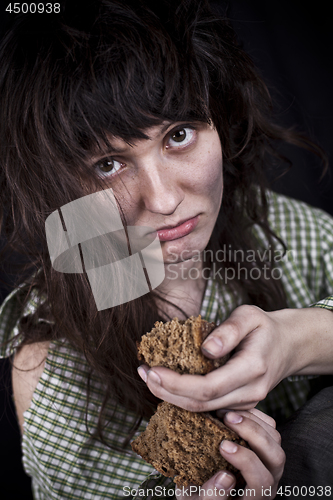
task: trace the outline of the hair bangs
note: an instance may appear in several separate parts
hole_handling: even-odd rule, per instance
[[[68,107],[72,113],[68,120],[76,129],[75,134],[84,148],[91,148],[93,142],[106,141],[106,135],[117,136],[129,142],[133,139],[148,138],[144,131],[165,121],[197,121],[210,122],[208,72],[193,60],[189,61],[187,55],[192,51],[187,40],[180,42],[176,36],[165,29],[154,15],[146,16],[144,20],[133,16],[129,21],[127,9],[118,9],[117,15],[109,14],[102,25],[105,29],[98,26],[98,33],[91,32],[87,41],[85,37],[78,40],[71,52],[75,65],[77,88],[70,93]],[[95,36],[98,42],[95,47],[91,42]],[[72,73],[67,84],[73,86]]]
[[[5,44],[13,51],[13,60],[22,61],[20,70],[12,74],[11,88],[16,88],[16,95],[11,97],[15,104],[11,103],[9,86],[7,103],[9,122],[18,115],[17,109],[21,110],[23,134],[13,141],[17,151],[22,157],[22,163],[26,162],[23,150],[33,151],[35,156],[48,163],[54,162],[83,173],[83,166],[95,151],[108,149],[108,137],[117,136],[129,143],[134,139],[147,139],[146,130],[165,121],[194,121],[211,122],[210,103],[210,78],[206,60],[197,56],[194,48],[196,27],[194,20],[188,19],[187,37],[177,31],[175,20],[165,19],[146,7],[144,16],[139,2],[104,2],[98,7],[88,2],[85,6],[85,14],[78,16],[75,10],[75,2],[67,3],[61,15],[45,18],[39,22],[36,16],[26,16],[17,20],[16,41],[10,34]],[[176,9],[173,14],[176,19],[180,14]]]

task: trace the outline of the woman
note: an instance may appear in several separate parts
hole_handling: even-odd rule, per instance
[[[319,302],[333,289],[330,277],[332,220],[328,217],[303,205],[267,192],[265,169],[274,152],[273,143],[279,139],[310,147],[303,139],[271,122],[269,95],[246,54],[239,48],[229,25],[212,14],[206,2],[142,2],[135,1],[67,2],[59,15],[20,17],[5,37],[1,49],[1,194],[4,208],[3,225],[10,246],[18,251],[28,248],[31,278],[9,296],[2,308],[2,339],[7,355],[15,353],[13,365],[13,386],[18,417],[23,430],[22,443],[24,467],[32,478],[35,498],[110,498],[133,495],[153,469],[130,451],[129,440],[143,429],[159,397],[196,411],[234,408],[224,416],[225,422],[251,444],[252,451],[223,442],[220,453],[241,470],[248,488],[255,490],[256,498],[274,498],[283,469],[284,455],[273,419],[253,407],[262,399],[261,408],[282,420],[306,400],[311,382],[307,379],[292,383],[284,380],[276,392],[270,390],[289,375],[331,373],[330,333],[332,326],[331,299]],[[98,310],[90,286],[88,271],[72,273],[58,272],[52,267],[45,235],[46,218],[75,200],[112,188],[125,230],[149,226],[157,233],[161,244],[165,273],[164,282],[154,291],[114,307]],[[155,396],[137,376],[136,342],[157,320],[198,314],[222,324],[207,340],[203,348],[210,358],[237,348],[226,366],[205,377],[180,377],[161,368],[139,367],[139,373]],[[233,496],[235,476],[220,470],[202,487],[206,490],[217,487]],[[172,487],[169,480],[157,477],[152,484]],[[320,237],[321,245],[313,249],[311,237]],[[295,310],[316,302],[319,308]],[[295,347],[302,353],[296,360],[293,354]],[[313,323],[317,336],[313,342]]]

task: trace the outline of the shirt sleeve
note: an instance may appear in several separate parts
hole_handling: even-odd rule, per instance
[[[315,209],[314,212],[320,232],[321,251],[318,265],[319,269],[318,273],[321,277],[321,292],[322,296],[328,295],[324,298],[310,305],[310,307],[317,307],[333,311],[333,230],[333,218],[320,210]],[[301,381],[308,379],[317,378],[317,375],[308,375],[306,376],[292,376],[288,377],[288,381],[295,382]]]
[[[9,357],[14,354],[16,350],[20,345],[23,340],[23,336],[20,334],[19,327],[19,323],[22,317],[33,315],[36,311],[38,306],[47,300],[45,296],[39,296],[35,289],[30,289],[30,285],[27,283],[22,283],[7,296],[0,307],[0,358],[4,358]],[[51,321],[40,317],[37,322],[44,322],[51,323]]]
[[[19,335],[18,323],[22,314],[21,297],[24,292],[24,284],[22,284],[7,296],[1,305],[0,310],[0,358],[4,358],[12,356],[22,340]]]
[[[321,284],[321,299],[311,305],[311,307],[317,307],[327,309],[333,311],[333,218],[321,210],[316,209],[314,211],[319,228],[320,234],[321,252],[319,265],[321,270],[322,283]]]
[[[324,299],[319,301],[316,303],[311,305],[311,307],[315,307],[327,309],[333,311],[333,295],[330,295]]]

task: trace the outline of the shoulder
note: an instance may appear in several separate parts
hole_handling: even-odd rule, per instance
[[[274,219],[284,218],[293,215],[297,219],[305,221],[308,219],[321,219],[327,223],[333,224],[333,217],[321,209],[312,206],[302,201],[271,191],[266,192],[269,208],[269,216]]]
[[[20,285],[10,293],[9,293],[0,306],[0,358],[12,356],[17,350],[23,340],[23,335],[20,334],[19,323],[23,317],[29,316],[35,314],[39,306],[46,300],[45,296],[39,295],[37,291],[28,284],[30,283],[26,282]],[[41,322],[52,323],[47,319],[41,318],[36,321]]]
[[[35,391],[40,378],[42,375],[44,368],[50,342],[40,342],[32,344],[25,345],[17,349],[13,362],[12,373],[12,380],[14,401],[21,430],[23,432],[24,417],[23,413],[29,409]]]
[[[279,194],[269,191],[267,196],[269,207],[269,220],[271,227],[276,233],[280,237],[287,243],[299,243],[303,245],[312,244],[317,239],[321,247],[326,246],[333,247],[333,217],[322,210],[311,206],[304,202]]]

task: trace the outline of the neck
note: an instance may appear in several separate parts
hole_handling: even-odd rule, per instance
[[[205,290],[206,282],[202,272],[202,261],[189,260],[175,264],[165,264],[165,270],[166,276],[162,284],[156,290],[157,294],[162,298],[170,302],[175,305],[168,304],[163,301],[158,301],[158,305],[162,313],[172,317],[176,315],[180,319],[185,319],[191,315],[199,315],[203,296]],[[182,308],[183,313],[177,309]]]

